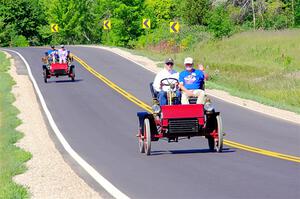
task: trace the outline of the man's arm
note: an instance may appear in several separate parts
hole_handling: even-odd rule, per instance
[[[190,90],[189,90],[184,87],[183,82],[180,82],[179,84],[179,88],[189,96],[191,97],[194,96],[193,92]]]
[[[153,84],[154,90],[158,92],[161,91],[161,87],[160,82],[162,78],[161,79],[161,75],[162,74],[158,73],[157,74],[155,77]]]

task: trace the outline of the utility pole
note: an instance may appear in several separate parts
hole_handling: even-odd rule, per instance
[[[254,4],[254,0],[251,0],[252,8],[253,15],[253,19],[254,31],[256,28],[256,22],[255,13]]]

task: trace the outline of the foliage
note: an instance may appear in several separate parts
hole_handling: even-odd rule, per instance
[[[142,16],[141,14],[143,10],[143,0],[126,1],[128,0],[118,1],[114,0],[109,2],[105,0],[98,0],[98,4],[99,6],[97,10],[104,20],[106,18],[111,20],[112,29],[104,34],[102,36],[102,40],[104,44],[131,47],[127,45],[129,42],[137,39],[141,34],[141,26]]]
[[[27,41],[26,37],[22,35],[18,35],[18,36],[13,37],[11,41],[11,46],[16,47],[25,47],[29,46],[29,42]]]
[[[258,19],[258,27],[262,27],[265,29],[281,29],[286,28],[290,26],[292,22],[291,21],[292,18],[291,13],[289,7],[286,7],[286,5],[284,2],[276,0],[272,0],[272,1],[261,2],[261,3],[256,5],[262,7],[261,9],[265,10],[266,11],[257,13]]]
[[[145,0],[144,6],[145,8],[144,12],[144,16],[147,17],[151,18],[153,22],[153,28],[158,28],[158,25],[160,25],[171,20],[178,19],[179,17],[179,15],[176,8],[178,6],[176,1],[172,0]]]
[[[210,14],[207,20],[208,25],[208,29],[216,36],[214,37],[220,38],[225,36],[229,36],[232,33],[233,29],[233,24],[231,20],[228,12],[223,4],[221,4],[214,8]]]
[[[91,0],[86,1],[76,0],[63,1],[59,0],[54,0],[50,3],[45,0],[44,4],[47,8],[47,18],[48,24],[54,23],[58,24],[59,29],[59,33],[50,33],[50,24],[48,30],[44,27],[40,28],[40,32],[44,38],[48,38],[50,34],[52,37],[52,42],[57,43],[74,44],[78,43],[82,44],[98,42],[100,37],[101,33],[99,25],[96,20],[97,16],[94,11],[95,1]]]
[[[185,23],[186,23],[189,25],[206,25],[205,20],[206,17],[210,10],[211,5],[210,4],[210,0],[187,0],[183,1],[180,2],[182,2],[179,11]]]
[[[194,41],[197,41],[199,37],[194,38],[195,34],[193,30],[203,26],[205,31],[209,30],[216,38],[220,38],[230,35],[234,32],[249,30],[250,28],[261,29],[282,29],[300,26],[300,0],[253,0],[254,4],[249,0],[133,0],[88,0],[84,1],[78,0],[53,0],[50,2],[46,0],[0,0],[1,4],[0,11],[0,46],[27,45],[24,39],[24,36],[30,45],[40,45],[52,43],[79,44],[92,44],[99,43],[134,48],[136,44],[138,47],[145,46],[147,42],[151,45],[159,43],[170,42],[188,49]],[[168,28],[170,21],[178,21],[181,25],[181,31],[186,32],[176,37],[168,32]],[[142,18],[149,18],[151,21],[151,30],[142,30]],[[112,23],[112,29],[108,31],[103,30],[103,20],[110,19]],[[59,33],[52,33],[50,29],[50,23],[57,23],[59,27]],[[178,38],[183,39],[183,42],[177,42]]]
[[[11,104],[14,102],[14,98],[11,93],[12,85],[14,84],[13,80],[7,72],[9,68],[9,61],[5,57],[4,53],[0,53],[0,185],[0,198],[28,198],[29,194],[25,188],[13,182],[12,177],[25,171],[25,167],[24,162],[31,158],[30,153],[26,152],[15,146],[15,144],[22,136],[15,128],[22,122],[17,118],[18,110]]]
[[[37,45],[41,42],[39,38],[38,27],[46,23],[44,13],[42,8],[38,0],[0,0],[0,29],[1,27],[0,36],[1,46],[7,46],[12,45],[11,43],[13,38],[17,38],[22,35],[27,39],[25,40],[31,41],[34,37],[38,37]]]
[[[190,48],[185,51],[176,54],[170,53],[163,54],[159,52],[144,50],[139,50],[138,53],[153,58],[157,61],[165,60],[164,58],[170,56],[175,58],[175,65],[179,67],[177,70],[183,70],[183,59],[188,56],[193,57],[196,64],[200,63],[206,66],[206,71],[209,75],[210,79],[207,83],[207,88],[215,88],[228,91],[232,94],[241,97],[255,100],[262,103],[300,113],[300,58],[299,54],[300,50],[300,36],[300,29],[295,30],[267,31],[249,31],[234,35],[228,38],[224,38],[221,40],[212,40],[200,43],[194,48]]]
[[[293,1],[295,2],[294,6],[294,10],[295,24],[296,26],[300,26],[300,1],[299,0],[295,0],[297,1]]]

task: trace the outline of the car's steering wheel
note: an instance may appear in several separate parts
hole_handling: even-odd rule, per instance
[[[176,87],[179,83],[178,79],[174,78],[165,78],[163,79],[162,79],[160,83],[162,87],[164,86],[168,86],[171,90],[175,91],[176,89]]]

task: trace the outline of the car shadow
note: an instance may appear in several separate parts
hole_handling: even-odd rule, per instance
[[[74,83],[83,81],[83,79],[75,79],[73,82],[70,78],[69,80],[55,80],[51,81],[51,79],[49,82],[49,79],[47,83]]]
[[[202,153],[216,153],[218,152],[207,149],[186,149],[182,150],[164,150],[151,151],[151,155],[156,155],[173,154],[185,154]],[[236,150],[232,148],[223,148],[222,152],[217,154],[227,153],[231,153],[236,152]]]

